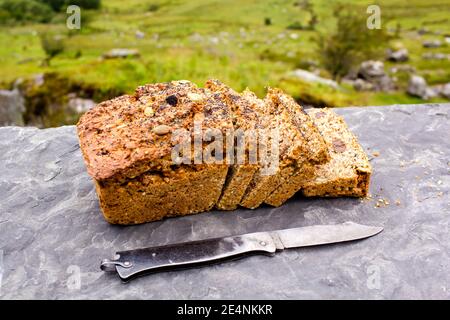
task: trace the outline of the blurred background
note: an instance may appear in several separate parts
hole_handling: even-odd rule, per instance
[[[383,105],[450,101],[450,0],[394,0],[378,1],[381,18],[381,29],[368,29],[367,24],[374,11],[367,11],[371,1],[294,0],[290,1],[272,0],[195,0],[0,0],[0,125],[26,125],[50,127],[76,123],[80,114],[102,100],[133,91],[139,85],[176,79],[188,79],[201,85],[209,78],[218,78],[238,90],[249,88],[262,97],[266,86],[281,87],[305,106],[328,107]],[[67,7],[73,3],[81,8],[81,29],[69,29]]]

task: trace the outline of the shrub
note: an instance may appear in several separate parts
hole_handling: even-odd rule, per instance
[[[388,39],[384,29],[377,29],[369,30],[366,25],[367,16],[364,11],[356,9],[352,6],[339,4],[334,9],[334,15],[337,19],[337,25],[334,33],[323,34],[318,37],[319,54],[323,65],[327,71],[329,71],[333,78],[338,79],[347,74],[353,66],[364,60],[375,59],[382,56],[385,48],[381,45]]]
[[[87,9],[99,9],[101,5],[101,0],[66,0],[66,5],[77,5],[82,8]]]
[[[297,21],[296,21],[292,23],[287,26],[286,28],[290,30],[304,30],[305,28],[302,24],[301,22]]]
[[[50,21],[53,15],[53,12],[50,6],[44,3],[33,0],[0,0],[0,11],[3,11],[1,21],[7,22],[12,21],[24,22],[25,21],[40,22],[45,23]]]
[[[46,54],[46,59],[45,57],[44,63],[45,65],[49,65],[51,60],[52,59],[57,55],[64,51],[64,40],[61,36],[55,35],[45,34],[41,34],[40,38],[41,40],[41,44],[42,48]]]
[[[61,10],[65,4],[66,4],[67,0],[38,0],[38,1],[46,4],[52,8],[55,12],[61,11]]]
[[[160,9],[160,5],[152,3],[153,4],[149,4],[147,10],[150,12],[155,12],[159,10]]]

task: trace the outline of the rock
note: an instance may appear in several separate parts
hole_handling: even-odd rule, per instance
[[[103,54],[103,58],[108,59],[122,58],[133,57],[139,57],[140,55],[139,51],[136,49],[116,48],[115,48]]]
[[[420,35],[422,35],[430,33],[429,29],[425,28],[421,28],[416,32]]]
[[[291,33],[289,37],[294,40],[298,39],[299,37],[300,36],[296,33]]]
[[[358,75],[367,80],[380,77],[385,75],[384,66],[383,62],[379,61],[369,60],[370,61],[366,61],[362,62],[360,68],[358,72]]]
[[[67,105],[68,108],[78,113],[83,113],[87,111],[96,105],[96,104],[93,100],[89,99],[85,99],[77,97],[69,97],[69,99]]]
[[[152,40],[157,41],[159,41],[160,37],[161,36],[157,33],[156,33],[152,35]]]
[[[340,86],[335,81],[321,77],[311,72],[301,69],[297,69],[292,72],[291,73],[292,76],[298,79],[308,82],[314,82],[323,84],[331,87],[336,89]]]
[[[410,73],[414,73],[416,72],[416,68],[410,65],[406,64],[404,65],[400,65],[392,67],[391,67],[389,71],[394,74],[401,72]]]
[[[374,85],[371,83],[360,78],[357,79],[353,81],[353,86],[355,90],[360,91],[370,91],[374,90]]]
[[[384,64],[380,61],[376,61],[370,60],[368,61],[362,62],[359,70],[357,74],[357,77],[366,81],[372,84],[372,89],[376,91],[392,91],[395,87],[393,80],[385,73],[384,68]],[[357,87],[366,88],[370,87],[366,85],[361,85],[357,84]],[[359,83],[362,84],[362,82]]]
[[[387,58],[389,61],[398,62],[404,62],[408,60],[409,58],[409,54],[407,49],[405,48],[394,51],[390,49],[389,49],[387,53]]]
[[[443,98],[450,99],[450,83],[446,83],[448,84],[442,84],[434,86],[433,88],[437,94],[438,95],[442,96]]]
[[[422,55],[422,58],[428,60],[450,60],[450,54],[441,53],[427,52]]]
[[[45,81],[45,75],[43,73],[39,73],[39,74],[34,75],[33,79],[34,83],[34,86],[38,87],[44,85]]]
[[[209,42],[212,44],[216,45],[220,43],[220,39],[217,37],[213,36],[209,38]]]
[[[286,56],[290,58],[294,58],[296,55],[297,54],[293,51],[288,51],[286,54]]]
[[[145,33],[141,31],[137,30],[139,31],[136,31],[135,36],[137,39],[143,39],[145,37]]]
[[[444,85],[442,90],[440,94],[445,97],[445,98],[450,99],[450,83],[448,83]]]
[[[424,48],[434,48],[441,47],[442,45],[441,41],[437,40],[428,40],[424,41],[422,45],[423,45]]]
[[[25,111],[25,102],[23,97],[19,90],[15,89],[13,90],[0,90],[0,126],[19,125],[21,126],[24,125],[23,114]]]
[[[407,91],[408,94],[418,97],[422,99],[427,100],[431,98],[436,96],[438,94],[433,89],[428,87],[426,81],[423,77],[416,75],[412,75],[409,80]]]
[[[375,207],[376,200],[356,201],[348,198],[307,200],[295,197],[279,208],[263,206],[253,211],[240,209],[230,212],[217,211],[164,220],[139,226],[120,227],[107,224],[101,215],[93,181],[88,175],[80,152],[76,130],[71,126],[39,130],[35,128],[0,128],[0,168],[0,242],[3,253],[1,299],[137,299],[201,298],[206,299],[345,299],[404,299],[423,298],[448,299],[450,252],[449,222],[450,184],[448,173],[450,153],[448,140],[450,104],[431,104],[427,105],[335,108],[359,139],[365,150],[378,151],[381,155],[372,159],[373,170],[371,189],[380,198],[390,200],[390,204],[380,208]],[[362,224],[387,227],[383,233],[367,240],[316,248],[287,250],[270,258],[262,256],[196,269],[159,273],[139,278],[124,286],[115,274],[104,274],[99,267],[100,259],[113,257],[116,251],[254,232],[321,224],[334,224],[349,220]]]
[[[448,44],[450,44],[450,37],[445,37],[445,42]]]

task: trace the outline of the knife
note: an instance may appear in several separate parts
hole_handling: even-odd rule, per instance
[[[331,225],[317,225],[266,232],[260,232],[220,238],[215,238],[196,241],[117,252],[114,259],[104,259],[101,263],[101,270],[108,272],[117,272],[122,281],[127,281],[137,276],[147,273],[197,266],[232,258],[238,258],[250,254],[263,254],[272,255],[277,251],[285,249],[329,244],[357,240],[373,236],[381,232],[384,228],[380,227],[362,225],[352,222],[346,222],[341,224]]]

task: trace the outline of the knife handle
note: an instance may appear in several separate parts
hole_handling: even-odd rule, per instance
[[[111,260],[106,259],[101,262],[101,269],[104,271],[116,271],[122,280],[126,281],[141,274],[151,272],[155,272],[199,265],[237,257],[251,253],[258,253],[273,254],[277,250],[277,246],[269,233],[262,232],[238,236],[210,239],[169,245],[117,252],[115,259]]]

